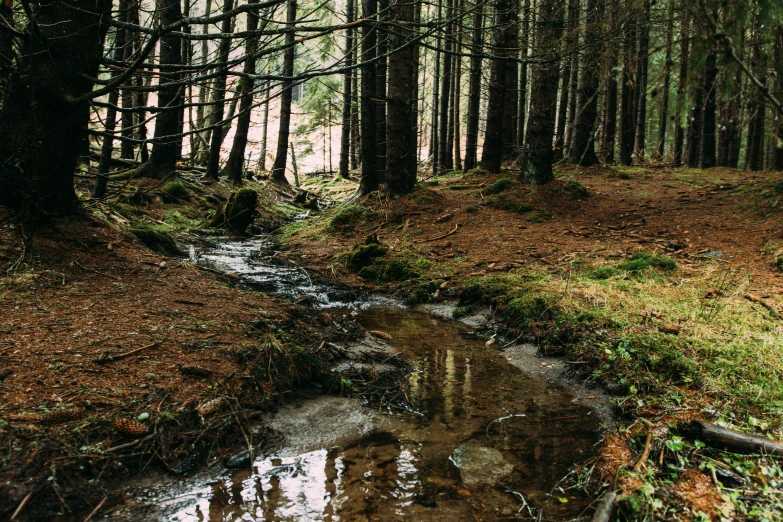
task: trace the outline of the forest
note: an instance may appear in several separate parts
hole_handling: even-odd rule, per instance
[[[777,0],[88,0],[1,0],[0,19],[0,516],[12,520],[619,520],[783,520],[783,2]]]

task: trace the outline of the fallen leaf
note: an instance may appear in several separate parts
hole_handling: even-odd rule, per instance
[[[377,330],[370,330],[369,333],[375,336],[383,339],[388,341],[392,340],[392,339],[391,335],[385,332]]]

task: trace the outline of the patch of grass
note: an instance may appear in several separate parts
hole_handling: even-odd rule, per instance
[[[547,210],[540,210],[535,212],[526,218],[526,221],[533,223],[542,223],[552,218],[552,213]]]
[[[431,268],[432,262],[423,258],[375,258],[370,264],[358,271],[358,275],[363,278],[378,283],[385,283],[399,281],[406,281],[420,277],[422,273]]]
[[[498,194],[507,190],[511,186],[513,182],[510,178],[500,178],[486,187],[484,190],[484,195],[491,195]]]
[[[579,182],[573,179],[566,179],[564,182],[564,188],[574,199],[581,200],[587,199],[589,197],[589,193],[586,187]]]
[[[532,211],[533,207],[523,203],[520,203],[509,194],[501,194],[488,197],[484,204],[489,207],[516,213],[526,213]]]
[[[477,212],[478,212],[478,207],[475,205],[469,205],[465,207],[465,212],[468,214],[473,214]]]
[[[777,193],[783,193],[783,181],[779,181],[773,184],[773,190]]]
[[[587,277],[594,280],[606,280],[621,274],[621,271],[613,267],[600,267],[593,270],[587,274]]]
[[[374,262],[376,258],[385,256],[388,252],[387,248],[378,244],[369,244],[365,245],[357,245],[348,256],[347,265],[350,270],[357,273]]]
[[[361,221],[365,214],[365,209],[355,205],[352,205],[340,208],[330,219],[327,226],[327,230],[331,232],[347,232],[351,230]]]
[[[190,208],[182,206],[175,209],[168,209],[163,211],[163,222],[171,226],[172,230],[191,230],[198,229],[202,223],[197,214]]]
[[[552,294],[544,293],[530,293],[510,300],[500,312],[503,318],[509,326],[522,329],[530,327],[533,322],[551,319],[557,311],[556,299]]]
[[[159,189],[165,199],[176,201],[182,199],[186,199],[190,197],[191,193],[180,179],[175,179],[168,182]]]
[[[675,261],[668,257],[640,251],[633,254],[631,258],[620,264],[620,269],[630,272],[635,273],[641,272],[653,267],[661,269],[665,271],[672,271],[676,269],[677,265]]]

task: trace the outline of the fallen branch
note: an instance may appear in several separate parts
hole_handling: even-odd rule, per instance
[[[32,496],[33,492],[32,489],[24,498],[17,508],[14,512],[9,520],[12,521],[20,514]]]
[[[677,424],[679,431],[690,438],[697,439],[716,447],[739,453],[762,453],[783,455],[783,443],[759,436],[752,435],[725,428],[712,424],[694,420]]]
[[[439,240],[449,236],[456,233],[461,225],[460,223],[457,223],[454,228],[450,232],[433,238],[415,241],[418,243],[430,242]]]
[[[773,305],[764,299],[757,296],[749,293],[744,296],[749,301],[757,303],[761,305],[765,308],[772,314],[774,318],[778,320],[782,320],[779,312],[775,309]]]
[[[157,346],[157,345],[161,343],[157,341],[150,344],[130,351],[115,355],[103,355],[98,358],[93,360],[94,363],[99,364],[103,364],[123,359],[147,349]]]
[[[615,502],[618,496],[618,492],[614,490],[608,490],[601,499],[591,520],[591,522],[609,522],[613,513]]]
[[[644,448],[639,458],[635,464],[633,468],[633,472],[637,473],[641,471],[642,466],[647,459],[650,450],[652,437],[652,426],[648,424],[647,427],[647,432],[645,444]]]
[[[104,504],[106,501],[108,497],[106,495],[100,502],[90,513],[84,520],[84,522],[89,522],[89,521],[100,509]]]

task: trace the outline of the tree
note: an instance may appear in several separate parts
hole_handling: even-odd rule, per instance
[[[680,55],[679,82],[677,92],[674,142],[673,147],[673,160],[676,165],[680,165],[683,159],[685,132],[686,127],[683,124],[683,115],[686,111],[687,101],[688,69],[689,57],[690,29],[689,31],[690,21],[687,11],[683,9],[680,21]]]
[[[643,161],[645,156],[646,138],[647,104],[647,89],[648,79],[649,55],[650,11],[652,0],[644,0],[642,9],[639,13],[639,32],[637,66],[637,72],[635,88],[636,107],[637,107],[634,153],[639,162]]]
[[[213,179],[218,179],[221,148],[224,130],[222,122],[224,117],[225,101],[225,96],[227,84],[227,69],[221,68],[216,80],[214,90],[216,97],[213,112],[214,127],[211,133],[208,162],[207,165],[207,176]],[[225,63],[228,59],[231,43],[230,37],[224,36],[220,41],[220,45],[218,55],[218,60]],[[221,33],[227,35],[231,33],[231,18],[227,18],[223,20],[221,27]],[[230,11],[233,7],[233,0],[224,0],[223,12]]]
[[[37,5],[32,18],[19,39],[19,57],[11,69],[0,112],[0,204],[40,217],[53,213],[65,213],[75,208],[77,201],[74,190],[73,176],[82,141],[86,138],[90,111],[89,98],[102,56],[103,44],[111,17],[111,2],[104,0],[80,1],[74,3],[56,2]]]
[[[659,125],[658,140],[656,148],[656,155],[658,159],[662,159],[664,155],[669,113],[669,96],[671,76],[673,39],[674,27],[674,2],[671,2],[669,8],[669,15],[667,24],[666,37],[664,67],[664,82],[662,90],[661,105],[659,121]]]
[[[370,24],[364,24],[362,28],[362,34],[361,57],[363,64],[361,68],[361,156],[362,174],[357,196],[365,195],[377,189],[380,182],[376,168],[376,148],[377,114],[375,109],[376,87],[376,68],[374,59],[376,51],[377,35],[375,27]],[[368,20],[374,19],[377,15],[377,0],[362,0],[363,17]]]
[[[342,124],[340,144],[340,154],[339,175],[345,179],[349,179],[349,165],[351,126],[352,106],[352,77],[354,72],[351,68],[353,65],[353,26],[346,31],[345,42],[345,64],[348,69],[344,74],[343,91],[342,118]],[[346,7],[346,23],[350,24],[353,20],[354,4],[354,0],[348,0]]]
[[[476,168],[477,162],[477,148],[480,112],[481,77],[483,38],[483,5],[474,5],[474,11],[471,45],[471,56],[469,76],[468,110],[467,115],[465,156],[464,167],[466,171]]]
[[[530,114],[523,149],[519,176],[522,181],[535,184],[545,184],[553,178],[552,165],[553,161],[552,138],[554,133],[556,92],[551,86],[556,84],[559,70],[559,61],[555,44],[562,34],[563,28],[561,21],[563,16],[563,0],[539,0],[539,17],[534,54],[542,55],[542,60],[534,65],[532,75]]]
[[[629,12],[628,21],[631,25],[626,24],[624,28],[623,53],[623,67],[621,81],[621,101],[620,124],[619,155],[620,164],[628,166],[632,164],[636,126],[636,99],[634,95],[634,86],[637,80],[636,47],[636,13],[633,7],[633,0],[626,0],[626,6]]]
[[[577,94],[577,104],[578,112],[575,119],[573,135],[570,145],[568,159],[570,163],[588,166],[599,163],[595,150],[594,141],[594,133],[597,114],[599,74],[599,63],[602,50],[601,20],[603,13],[603,0],[586,0],[585,6],[586,12],[586,19],[584,31],[584,42],[586,47],[579,75],[579,88]]]
[[[285,174],[289,142],[292,96],[293,76],[295,51],[295,27],[297,7],[297,0],[287,0],[287,6],[285,42],[285,48],[283,60],[283,75],[286,79],[282,83],[282,91],[280,105],[280,113],[277,150],[272,170],[272,178],[275,182],[288,184]]]
[[[602,163],[613,164],[615,157],[615,148],[617,124],[618,91],[617,80],[617,53],[612,42],[605,47],[604,84],[605,97],[602,105],[602,109],[599,157]],[[618,0],[609,0],[608,19],[608,26],[611,31],[615,29],[617,16],[616,11]]]

